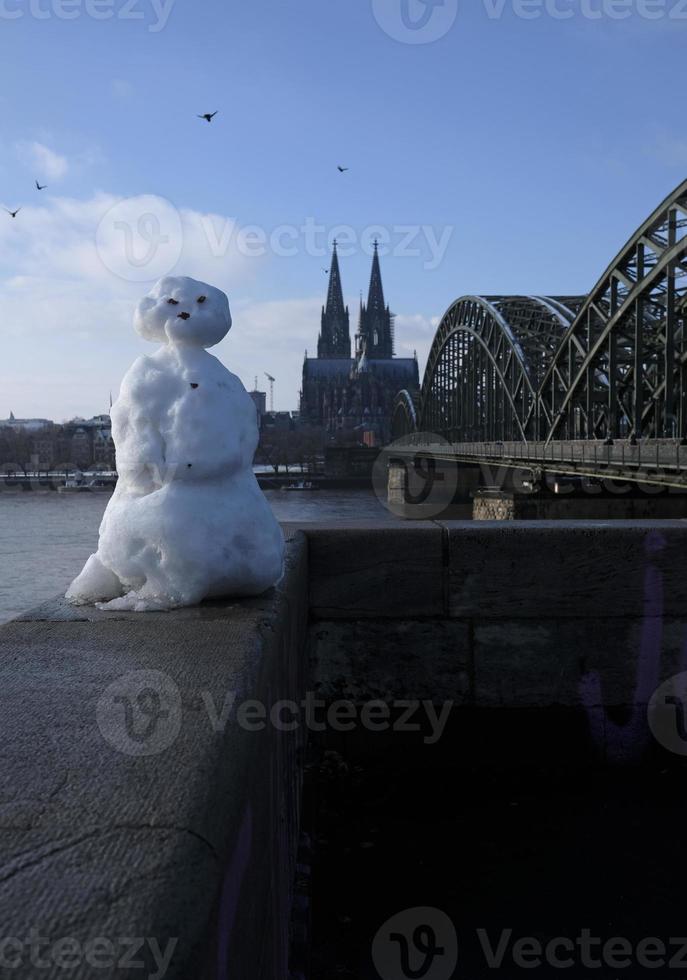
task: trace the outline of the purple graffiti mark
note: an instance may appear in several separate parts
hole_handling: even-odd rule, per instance
[[[662,569],[651,560],[660,557],[666,545],[665,538],[659,532],[651,531],[644,542],[648,562],[644,578],[643,618],[638,656],[635,689],[630,717],[623,726],[610,720],[604,705],[601,679],[597,671],[584,672],[579,683],[579,694],[587,715],[591,737],[600,750],[605,751],[606,761],[614,763],[635,763],[642,757],[649,743],[649,731],[646,719],[646,707],[659,683],[663,637],[664,595]],[[682,657],[687,656],[687,637]]]
[[[232,858],[223,883],[218,915],[217,956],[217,980],[230,980],[230,956],[232,935],[237,913],[243,879],[249,863],[252,844],[252,810],[250,804],[246,804],[238,837]]]

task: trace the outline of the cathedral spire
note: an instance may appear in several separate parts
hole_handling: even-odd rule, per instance
[[[371,359],[385,359],[392,358],[394,354],[394,340],[393,317],[385,304],[379,259],[377,239],[375,239],[367,305],[361,306],[356,348],[359,352],[364,347]]]
[[[334,240],[332,257],[330,267],[330,274],[328,291],[326,305],[326,313],[330,316],[344,314],[344,304],[340,273],[338,260],[336,239]]]
[[[368,296],[367,309],[369,313],[377,313],[381,315],[385,309],[384,297],[382,283],[378,252],[378,243],[376,239],[373,244],[374,250]]]
[[[326,305],[322,310],[321,329],[318,341],[318,358],[345,358],[350,359],[351,349],[348,308],[344,304],[342,287],[337,253],[336,240],[334,240]]]

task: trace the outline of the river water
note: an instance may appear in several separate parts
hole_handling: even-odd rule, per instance
[[[62,494],[52,491],[6,491],[0,492],[0,622],[5,621],[59,593],[63,593],[96,547],[100,522],[110,495],[94,493]],[[278,519],[285,522],[325,522],[366,519],[393,520],[392,516],[379,502],[371,491],[322,491],[315,492],[266,491],[266,495]]]

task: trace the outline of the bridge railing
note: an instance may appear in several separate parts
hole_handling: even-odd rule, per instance
[[[575,441],[526,442],[446,442],[414,441],[409,444],[418,450],[430,452],[443,456],[450,455],[460,458],[506,460],[550,467],[559,464],[602,470],[612,469],[636,471],[665,471],[682,474],[687,472],[687,446],[676,440],[658,440],[606,442],[581,440]]]

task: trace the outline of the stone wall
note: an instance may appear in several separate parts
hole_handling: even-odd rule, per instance
[[[646,705],[658,684],[681,670],[683,645],[687,642],[687,585],[684,574],[687,522],[596,522],[416,523],[402,528],[324,529],[309,534],[311,581],[311,660],[315,690],[327,700],[410,699],[451,700],[459,709],[450,719],[467,766],[480,761],[516,765],[551,759],[573,763],[639,761],[656,747],[646,724]]]
[[[487,489],[476,491],[473,499],[472,516],[475,521],[527,520],[531,521],[558,520],[568,521],[617,520],[652,520],[679,519],[687,517],[687,494],[674,488],[665,491],[660,488],[636,488],[628,493],[619,492],[615,495],[598,486],[590,485],[587,492],[563,493],[538,492],[534,493]]]
[[[165,980],[215,980],[237,976],[268,980],[287,975],[290,907],[298,836],[303,735],[238,724],[238,706],[252,698],[269,707],[278,698],[301,699],[305,686],[303,650],[307,615],[307,548],[302,534],[289,541],[286,574],[278,588],[257,599],[213,602],[172,613],[118,614],[52,602],[0,628],[3,768],[0,834],[2,849],[2,938],[12,937],[11,957],[24,956],[10,976],[57,978],[161,977],[155,950],[172,951]],[[47,938],[41,953],[45,966],[33,971],[30,947],[31,933]],[[71,941],[71,969],[59,965],[63,940]],[[122,966],[128,953],[139,967]],[[134,954],[130,942],[146,936]]]
[[[556,767],[639,761],[656,748],[646,724],[646,705],[659,683],[682,669],[687,637],[687,522],[425,522],[406,524],[351,524],[290,529],[286,575],[278,588],[257,599],[214,602],[169,614],[106,614],[53,602],[0,628],[3,773],[0,835],[3,851],[3,937],[14,937],[12,953],[29,955],[32,932],[47,938],[44,955],[66,938],[95,955],[89,944],[100,939],[98,977],[159,976],[152,941],[136,951],[146,969],[105,968],[101,959],[128,938],[147,937],[172,955],[163,975],[174,980],[216,980],[238,975],[263,980],[286,977],[290,910],[298,832],[305,725],[287,729],[269,722],[255,729],[256,715],[238,715],[249,700],[268,710],[283,698],[298,703],[310,693],[326,703],[383,701],[397,720],[400,701],[455,705],[441,739],[425,747],[442,773],[456,766],[524,767],[546,761]],[[331,735],[345,750],[415,752],[424,734],[372,733],[359,723],[351,733]],[[97,972],[85,959],[71,970],[49,963],[39,976],[90,978]]]

